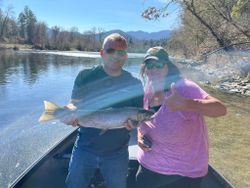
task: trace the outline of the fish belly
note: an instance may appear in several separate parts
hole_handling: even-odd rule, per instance
[[[125,117],[120,114],[115,114],[117,113],[112,114],[108,113],[95,113],[88,116],[81,118],[79,118],[79,122],[80,126],[84,127],[88,127],[102,129],[111,129],[124,128],[123,123],[126,121],[127,117]]]

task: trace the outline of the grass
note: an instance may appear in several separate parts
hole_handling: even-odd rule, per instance
[[[217,118],[206,118],[208,129],[209,134],[210,148],[209,152],[210,156],[210,164],[214,167],[223,175],[237,188],[250,188],[250,97],[236,96],[230,95],[226,95],[227,97],[223,99],[221,94],[217,92],[213,94],[210,92],[211,95],[213,95],[222,100],[227,107],[227,115],[223,117]]]

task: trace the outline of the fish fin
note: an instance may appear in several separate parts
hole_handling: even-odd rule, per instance
[[[54,111],[60,109],[61,109],[61,107],[54,103],[49,101],[44,101],[45,112],[46,111]]]
[[[106,133],[108,129],[102,129],[100,133],[98,134],[101,135],[102,135]]]
[[[38,121],[40,122],[45,121],[51,120],[55,118],[54,115],[54,114],[57,110],[62,109],[61,107],[56,104],[52,102],[46,101],[44,101],[44,104],[45,112],[43,112],[43,113],[40,117]]]
[[[55,117],[51,114],[44,112],[40,117],[38,121],[40,122],[47,121],[54,119]]]

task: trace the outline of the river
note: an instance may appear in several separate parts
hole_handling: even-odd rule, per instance
[[[73,82],[78,72],[82,69],[100,64],[101,60],[98,53],[92,52],[86,53],[72,52],[20,51],[0,51],[0,154],[0,187],[8,187],[22,172],[66,135],[75,129],[56,121],[52,121],[42,124],[37,121],[43,110],[43,100],[49,100],[55,102],[62,106],[66,104],[70,98]],[[244,175],[245,182],[240,185],[250,186],[250,176],[249,167],[250,153],[249,149],[250,139],[250,108],[250,98],[222,93],[209,88],[205,88],[208,92],[222,100],[228,106],[228,115],[222,118],[208,119],[209,132],[211,140],[211,149],[210,160],[234,185],[238,185],[237,177],[234,173],[237,168],[242,176],[244,171],[248,171],[248,175]],[[139,65],[142,60],[143,54],[129,54],[129,59],[126,64],[125,69],[131,72],[134,76],[138,77],[139,69]],[[182,71],[187,75],[192,75],[186,70]],[[232,165],[235,160],[238,160],[236,165]],[[201,72],[197,78],[201,78]],[[233,168],[233,171],[227,170]],[[233,148],[233,152],[229,151]]]

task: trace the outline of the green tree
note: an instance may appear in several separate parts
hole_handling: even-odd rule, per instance
[[[18,17],[18,21],[20,28],[20,36],[24,38],[29,44],[34,44],[36,30],[36,26],[37,20],[35,15],[31,9],[30,10],[28,6],[25,6],[23,12],[20,13]]]
[[[24,40],[25,39],[27,38],[26,27],[26,18],[24,14],[25,13],[20,13],[18,17],[18,22],[19,30],[20,38],[21,36]]]

